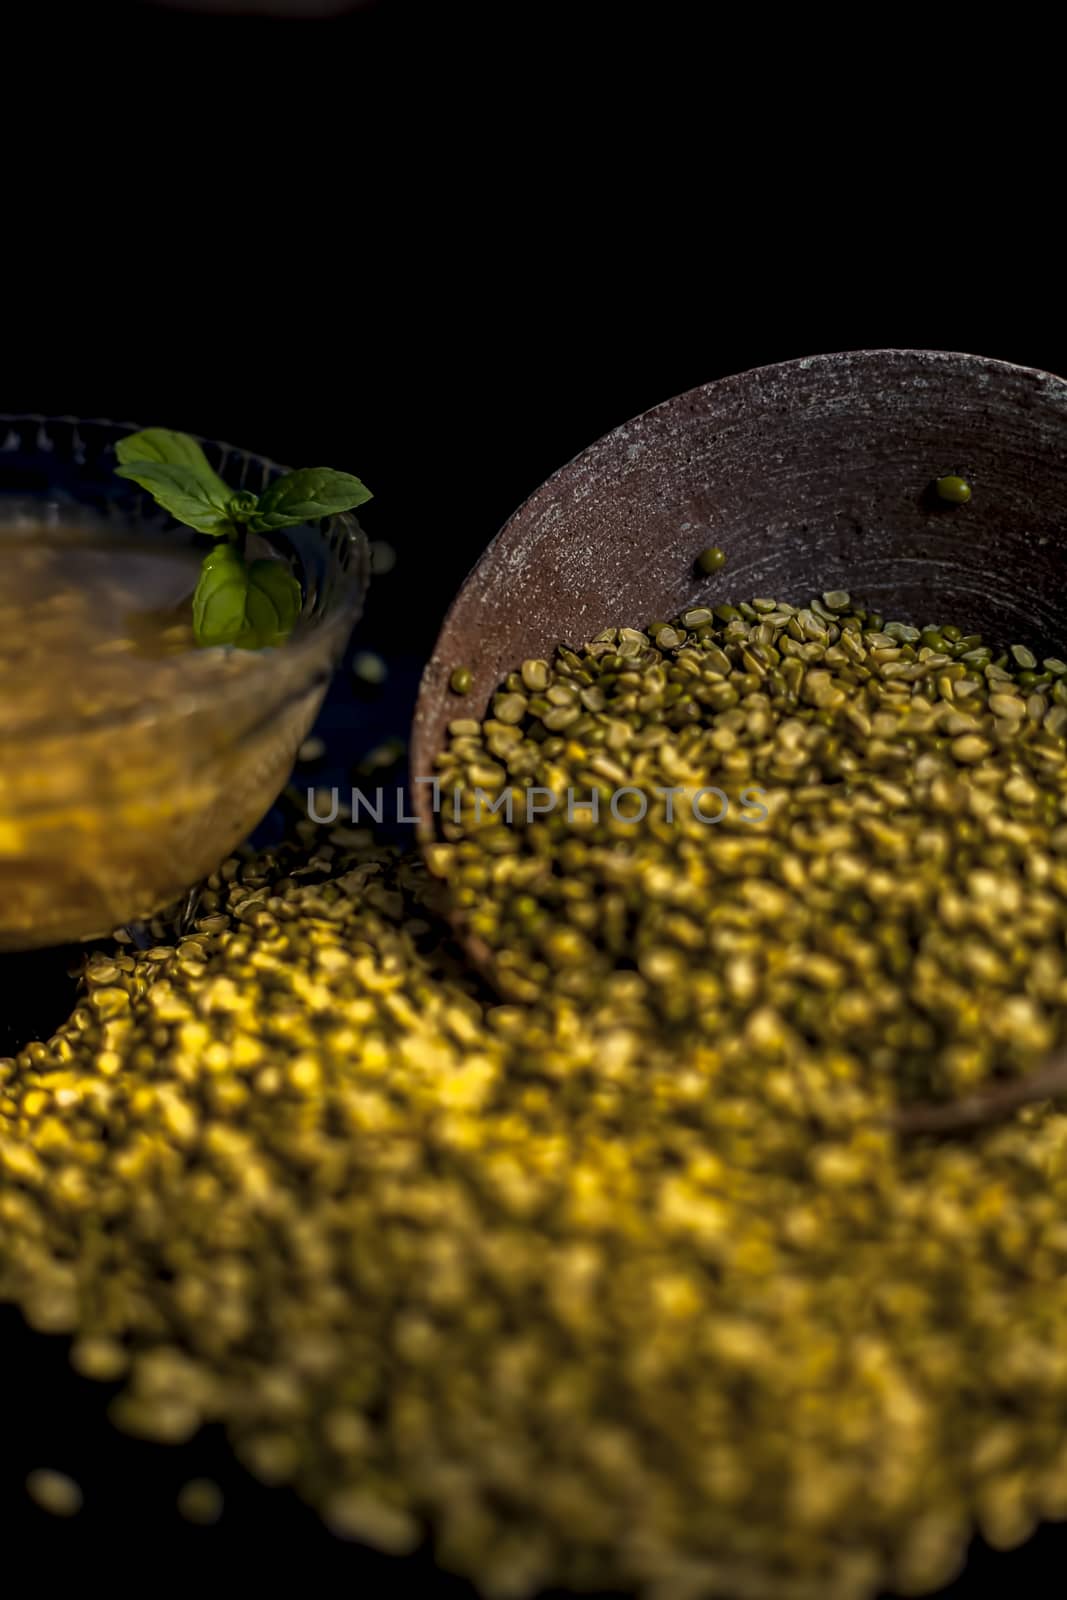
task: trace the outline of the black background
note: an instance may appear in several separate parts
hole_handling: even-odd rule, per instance
[[[334,727],[359,747],[407,724],[419,669],[450,596],[497,526],[546,475],[601,433],[666,396],[733,371],[818,351],[891,345],[970,350],[1067,372],[1059,235],[1062,186],[1055,86],[1042,81],[1049,41],[998,29],[987,37],[869,21],[868,28],[709,13],[702,33],[694,7],[416,4],[382,0],[330,23],[194,16],[143,6],[43,6],[4,14],[0,264],[0,409],[128,418],[223,438],[292,464],[326,463],[361,474],[375,492],[364,526],[398,550],[398,568],[376,588],[357,643],[388,655],[392,687],[378,704],[334,700]],[[106,1393],[70,1375],[63,1341],[27,1334],[15,1313],[0,1310],[0,1505],[6,1556],[46,1583],[83,1579],[98,1561],[110,1580],[165,1571],[207,1582],[235,1563],[249,1586],[271,1581],[290,1562],[314,1582],[467,1594],[465,1585],[433,1577],[429,1561],[396,1565],[330,1539],[287,1493],[252,1486],[211,1432],[180,1451],[141,1446],[105,1424]],[[1053,1529],[1011,1557],[979,1552],[954,1594],[975,1595],[982,1581],[1059,1595],[1063,1537]],[[86,1512],[68,1525],[43,1517],[23,1495],[25,1472],[41,1464],[69,1470],[86,1489]],[[173,1511],[177,1486],[204,1471],[225,1484],[228,1511],[217,1530],[188,1529]],[[4,1015],[25,1004],[25,967],[0,962]]]

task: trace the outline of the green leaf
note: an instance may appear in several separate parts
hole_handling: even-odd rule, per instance
[[[231,519],[238,524],[248,523],[256,514],[258,507],[258,499],[256,495],[247,491],[242,491],[230,497],[228,508]]]
[[[179,521],[200,531],[221,537],[230,533],[233,527],[229,513],[230,490],[210,473],[205,477],[196,469],[187,465],[137,460],[116,468],[117,475],[132,480],[148,491],[160,505]],[[216,485],[221,486],[221,495]]]
[[[235,556],[239,561],[242,557],[234,544],[224,542],[216,545],[204,555],[202,563],[202,571],[207,571],[217,565],[232,560]]]
[[[300,585],[283,561],[259,560],[248,565],[233,546],[225,546],[207,554],[193,600],[194,635],[202,646],[233,645],[239,648],[260,648],[280,645],[288,638],[299,616],[302,600]]]
[[[249,625],[265,642],[280,643],[290,634],[300,614],[302,599],[300,586],[286,563],[278,560],[262,559],[252,562],[248,570],[249,576],[246,610]]]
[[[199,442],[189,434],[160,428],[151,428],[125,436],[114,445],[120,464],[127,465],[144,461],[192,468],[205,484],[212,483],[212,499],[219,503],[232,493],[211,466]]]
[[[193,599],[194,634],[199,644],[227,643],[244,627],[247,586],[247,568],[242,558],[231,545],[218,546],[204,558],[201,573]]]
[[[260,496],[257,513],[248,524],[253,531],[264,531],[309,522],[355,508],[371,498],[371,493],[355,476],[325,468],[309,468],[295,471],[280,478]]]

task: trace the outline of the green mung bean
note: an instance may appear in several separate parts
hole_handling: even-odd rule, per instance
[[[391,572],[396,565],[397,557],[394,547],[386,541],[378,540],[370,542],[371,571],[374,576],[384,576]]]
[[[352,668],[354,676],[363,683],[370,686],[379,686],[385,682],[388,672],[384,659],[374,651],[360,651],[353,657]]]
[[[946,502],[956,504],[966,504],[972,498],[972,487],[963,477],[953,474],[948,474],[937,479],[935,485],[935,492],[940,499]]]

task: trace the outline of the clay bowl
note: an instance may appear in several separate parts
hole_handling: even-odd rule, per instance
[[[1067,381],[1043,372],[968,354],[887,350],[822,355],[745,372],[672,398],[603,437],[546,481],[514,514],[488,547],[451,606],[421,683],[412,740],[412,776],[430,776],[453,717],[482,715],[501,678],[527,656],[546,656],[558,642],[582,643],[608,625],[640,625],[699,603],[767,595],[798,604],[823,591],[843,588],[886,615],[914,623],[949,618],[996,641],[1025,641],[1040,654],[1065,654],[1067,625],[1062,597],[1067,584]],[[930,493],[933,479],[958,472],[974,485],[966,507],[945,507]],[[727,567],[712,579],[696,574],[693,558],[715,543],[727,551]],[[423,843],[436,832],[429,784],[414,786]],[[448,691],[448,678],[459,663],[471,669],[473,689],[463,700]]]

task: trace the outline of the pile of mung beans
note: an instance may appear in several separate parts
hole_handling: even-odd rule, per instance
[[[439,768],[443,841],[431,853],[432,866],[450,882],[457,917],[506,998],[532,1004],[549,989],[586,1004],[605,997],[636,1027],[699,1041],[727,1078],[783,1067],[790,1097],[805,1093],[797,1060],[832,1056],[835,1105],[845,1077],[894,1098],[962,1094],[991,1078],[1026,1072],[1064,1038],[1067,1007],[1067,664],[1016,646],[1000,655],[954,626],[914,628],[854,609],[846,592],[832,592],[799,609],[770,600],[690,609],[675,623],[606,631],[580,650],[558,649],[552,662],[528,660],[506,680],[483,722],[457,718]]]
[[[296,823],[283,846],[230,859],[204,886],[193,925],[142,951],[122,942],[88,960],[81,1001],[64,1028],[0,1065],[0,1289],[39,1330],[71,1334],[73,1365],[89,1378],[124,1381],[114,1420],[138,1435],[177,1442],[220,1420],[253,1474],[297,1488],[337,1532],[401,1554],[430,1535],[441,1563],[503,1600],[557,1585],[631,1590],[661,1600],[865,1600],[886,1586],[917,1595],[952,1577],[975,1530],[1006,1548],[1067,1506],[1067,1115],[1041,1104],[964,1139],[900,1140],[886,1107],[1025,1072],[1064,1039],[1067,1000],[1067,666],[1017,648],[1002,655],[956,629],[888,624],[835,592],[798,610],[768,599],[609,634],[513,673],[482,720],[458,718],[440,766],[443,835],[426,868],[355,828]],[[525,792],[573,789],[592,805],[523,810]],[[731,803],[716,824],[697,817],[691,796],[717,787]],[[516,790],[513,824],[480,802]],[[492,987],[465,962],[455,929],[471,942]]]

